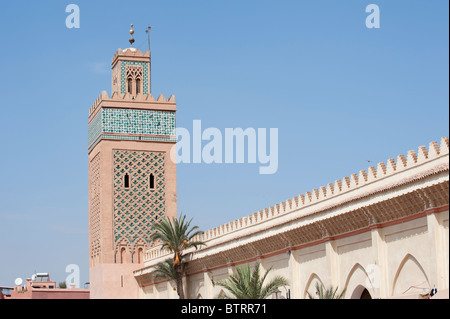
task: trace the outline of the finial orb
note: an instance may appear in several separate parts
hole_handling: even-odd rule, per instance
[[[129,32],[131,36],[131,38],[129,40],[131,46],[132,48],[132,46],[135,41],[133,37],[134,32],[133,28],[133,24],[131,24],[131,28]]]

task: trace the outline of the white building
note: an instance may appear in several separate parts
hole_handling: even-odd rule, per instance
[[[199,239],[205,241],[207,246],[195,251],[187,251],[186,262],[185,293],[187,298],[215,298],[221,289],[213,283],[233,273],[237,265],[260,261],[264,270],[273,267],[269,276],[282,275],[288,279],[290,284],[281,294],[293,298],[307,298],[307,292],[314,293],[315,282],[347,290],[344,298],[419,298],[437,287],[438,292],[435,297],[448,298],[449,278],[449,138],[442,138],[440,143],[430,142],[428,149],[424,146],[388,161],[320,188],[205,232]],[[169,253],[155,246],[145,253],[144,267],[133,272],[139,286],[139,298],[178,298],[177,293],[168,281],[153,282],[152,277],[153,266],[170,257]]]

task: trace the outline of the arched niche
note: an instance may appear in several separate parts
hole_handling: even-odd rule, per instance
[[[406,254],[400,263],[395,274],[392,289],[392,296],[399,296],[413,294],[419,294],[423,293],[423,291],[431,288],[428,277],[424,269],[417,259],[411,254]]]
[[[352,299],[361,299],[361,296],[365,289],[369,293],[371,297],[375,297],[375,288],[379,287],[380,283],[379,272],[377,272],[377,268],[372,269],[370,277],[365,268],[361,264],[357,263],[351,268],[348,274],[346,280],[344,287],[346,290],[345,297]]]
[[[308,299],[308,291],[310,295],[315,296],[316,292],[316,285],[317,281],[320,285],[323,285],[323,283],[319,276],[315,273],[312,273],[309,278],[305,287],[305,289],[303,294],[303,298]]]

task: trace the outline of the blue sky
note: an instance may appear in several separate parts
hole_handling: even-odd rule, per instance
[[[135,26],[135,48],[147,50],[146,26],[152,25],[152,93],[177,96],[177,126],[192,129],[193,120],[200,119],[203,127],[230,128],[279,128],[279,168],[275,175],[258,175],[258,164],[178,164],[178,210],[194,218],[194,223],[206,230],[257,211],[354,173],[448,135],[449,74],[448,1],[403,0],[225,1],[47,1],[5,1],[0,4],[0,41],[2,45],[0,63],[1,153],[2,181],[0,185],[0,285],[12,285],[16,277],[26,278],[35,272],[50,272],[56,282],[64,281],[66,264],[80,265],[82,283],[88,281],[88,175],[87,128],[88,110],[102,90],[111,91],[110,62],[117,49],[128,47],[130,22]],[[76,3],[80,9],[80,29],[66,29],[66,5]],[[372,3],[379,5],[381,28],[367,29],[365,7]]]

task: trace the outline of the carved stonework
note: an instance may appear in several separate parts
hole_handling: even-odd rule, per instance
[[[126,247],[133,255],[140,246],[148,249],[150,242],[149,238],[153,230],[153,224],[165,216],[166,211],[165,196],[165,153],[159,152],[152,152],[121,150],[114,150],[113,155],[113,161],[114,167],[113,176],[114,202],[113,230],[115,250],[117,251],[118,247]],[[128,175],[128,188],[124,181],[125,175]],[[153,187],[152,189],[150,183],[151,175],[153,175]]]
[[[90,196],[91,194],[90,203],[90,221],[89,219],[90,227],[90,257],[94,258],[100,255],[101,251],[100,232],[100,224],[101,226],[100,217],[100,166],[101,158],[99,152],[92,160],[90,164]]]

